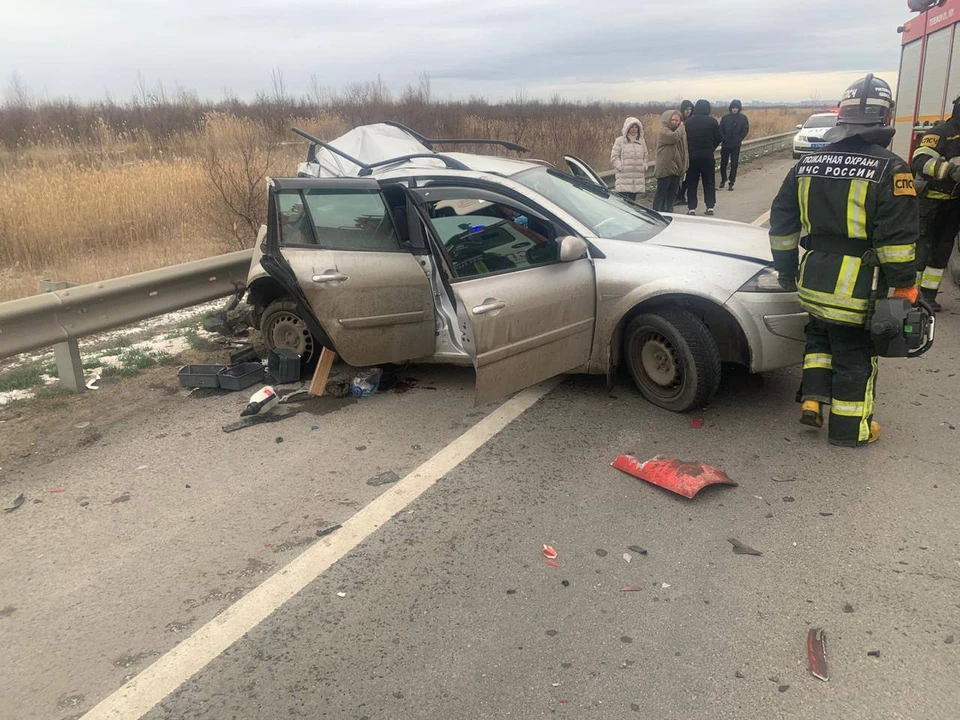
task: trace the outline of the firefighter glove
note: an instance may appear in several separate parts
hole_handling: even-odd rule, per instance
[[[948,163],[948,173],[951,179],[956,182],[960,182],[960,157],[954,157]]]
[[[912,305],[916,305],[918,300],[919,292],[918,288],[915,285],[910,287],[900,288],[895,289],[892,293],[893,297],[908,299]]]

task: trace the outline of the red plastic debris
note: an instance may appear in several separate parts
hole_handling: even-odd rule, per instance
[[[273,544],[271,543],[264,543],[264,547],[267,548],[269,548],[273,546]]]
[[[809,630],[807,641],[810,670],[813,676],[823,681],[829,681],[829,675],[826,657],[826,641],[824,629],[814,628]]]
[[[558,555],[555,549],[548,545],[543,545],[543,555],[549,559],[557,559]]]
[[[704,424],[703,418],[693,418],[690,423],[690,427],[693,429],[701,429]]]
[[[554,560],[548,560],[546,563],[548,566],[556,568],[560,568],[561,566],[559,563]]]
[[[567,699],[562,699],[559,701],[561,705],[567,705],[569,702],[569,700]]]
[[[688,498],[693,498],[702,488],[712,484],[724,484],[734,486],[739,485],[722,471],[712,466],[659,456],[643,462],[632,456],[624,455],[619,457],[612,463],[612,467],[638,478]]]
[[[48,490],[48,493],[61,493],[66,491],[66,488],[53,488]]]
[[[637,586],[628,585],[621,588],[621,592],[637,592],[641,591],[641,587]]]

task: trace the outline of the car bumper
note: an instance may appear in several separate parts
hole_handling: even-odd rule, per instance
[[[824,142],[812,143],[794,141],[793,148],[795,154],[805,154],[819,151],[826,147],[829,143]]]
[[[801,308],[795,293],[755,293],[737,292],[728,300],[727,307],[737,319],[746,337],[750,350],[750,372],[763,372],[796,365],[802,362],[805,344],[805,328],[809,317]]]

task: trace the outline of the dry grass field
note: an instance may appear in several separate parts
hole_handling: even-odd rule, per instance
[[[71,103],[0,107],[0,301],[36,294],[40,278],[84,283],[187,261],[251,245],[265,211],[263,177],[293,174],[306,149],[288,130],[294,124],[329,140],[357,124],[396,119],[430,136],[500,138],[530,146],[531,155],[557,164],[567,152],[583,158],[600,170],[608,168],[610,147],[627,115],[640,115],[652,151],[662,107],[518,101],[493,105],[480,101],[438,103],[415,93],[393,100],[371,86],[324,105],[259,98],[258,102],[203,105],[191,99],[119,106],[112,104],[78,106]],[[809,115],[810,109],[748,109],[753,138],[786,131]]]

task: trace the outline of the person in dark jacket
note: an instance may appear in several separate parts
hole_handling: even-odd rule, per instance
[[[681,123],[681,127],[692,114],[694,107],[694,103],[686,98],[681,103],[680,107]],[[680,179],[679,193],[676,202],[673,204],[685,205],[687,201],[686,184],[686,173]]]
[[[888,148],[896,130],[890,126],[895,102],[889,84],[870,74],[847,89],[840,103],[837,125],[826,133],[827,148],[807,155],[789,171],[771,208],[769,235],[775,270],[782,289],[796,290],[801,307],[809,314],[801,391],[801,423],[819,429],[824,423],[822,405],[830,404],[829,443],[857,448],[880,438],[880,426],[874,419],[877,353],[868,323],[874,292],[889,293],[916,305],[918,293],[914,266],[919,235],[918,204],[913,178],[906,163]],[[801,245],[807,251],[800,260]]]
[[[952,114],[947,121],[930,129],[922,136],[911,160],[919,198],[920,241],[917,246],[917,271],[920,278],[920,293],[936,312],[943,310],[937,300],[937,296],[960,226],[960,96],[954,100]]]
[[[716,170],[715,151],[722,141],[719,123],[711,114],[712,109],[708,100],[699,99],[692,114],[685,123],[689,154],[689,169],[686,179],[688,215],[695,215],[698,204],[698,186],[702,178],[704,189],[704,197],[707,215],[713,215],[716,202]]]
[[[728,177],[727,170],[729,162],[730,167],[729,182],[729,191],[734,190],[737,174],[742,143],[749,133],[749,121],[742,111],[742,104],[740,100],[736,99],[730,103],[728,114],[723,117],[720,122],[720,128],[722,137],[720,173],[721,177],[720,188],[722,189],[726,186]]]

